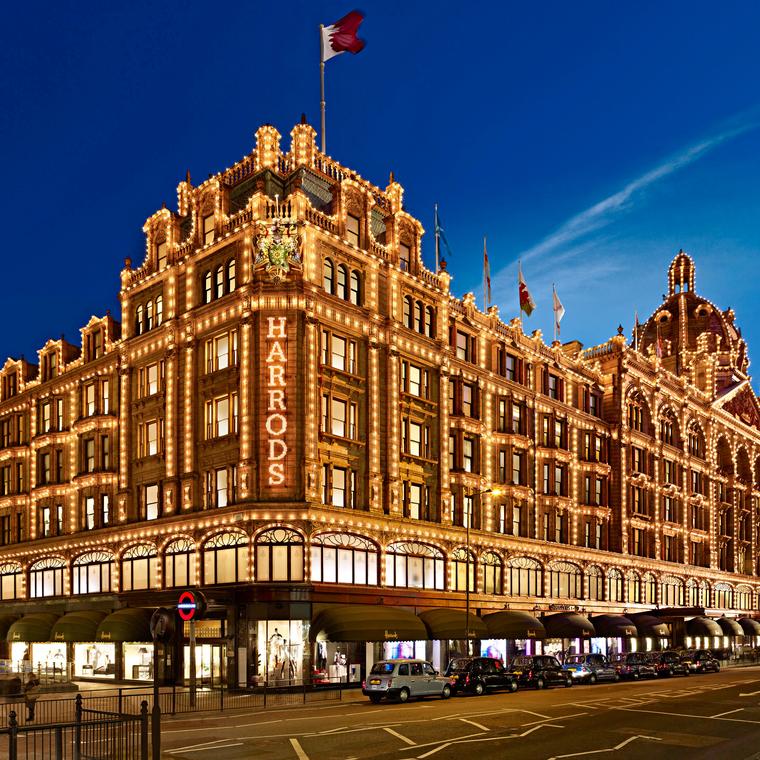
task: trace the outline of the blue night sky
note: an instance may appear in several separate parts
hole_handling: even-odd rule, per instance
[[[456,295],[474,290],[482,304],[481,237],[487,234],[495,300],[505,321],[517,314],[516,263],[519,256],[538,309],[525,325],[551,338],[551,285],[554,281],[566,309],[561,338],[592,345],[608,339],[621,321],[629,334],[636,308],[643,319],[654,310],[666,288],[666,266],[681,247],[697,261],[697,290],[722,308],[733,306],[753,356],[760,356],[760,306],[755,296],[760,240],[760,58],[757,54],[760,5],[746,2],[415,3],[363,1],[365,50],[357,56],[344,55],[327,62],[328,153],[383,187],[392,169],[406,190],[406,206],[427,227],[423,256],[433,262],[433,204],[437,201],[453,254],[448,260]],[[0,303],[0,354],[34,358],[46,339],[64,333],[73,343],[92,314],[118,313],[118,273],[126,256],[143,261],[142,222],[164,201],[175,209],[177,184],[189,168],[196,181],[226,167],[251,150],[255,128],[270,121],[286,136],[303,111],[319,127],[318,23],[331,23],[352,8],[351,3],[293,2],[17,3],[5,8],[0,40],[0,160],[4,174],[2,255],[5,285]]]

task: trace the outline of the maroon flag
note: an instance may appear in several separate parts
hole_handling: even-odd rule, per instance
[[[333,24],[321,28],[322,40],[321,38],[322,63],[335,56],[347,51],[353,54],[360,52],[365,47],[365,42],[357,36],[359,26],[364,19],[364,14],[357,10],[353,10]]]

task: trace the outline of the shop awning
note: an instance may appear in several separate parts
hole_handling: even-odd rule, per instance
[[[635,625],[639,636],[658,638],[668,637],[670,632],[667,624],[652,615],[646,614],[641,614],[631,618]]]
[[[733,636],[745,636],[744,630],[738,622],[734,619],[722,617],[715,621],[720,627],[724,635]]]
[[[468,619],[464,610],[441,608],[428,610],[420,613],[419,617],[426,626],[431,640],[449,640],[464,639],[468,632],[470,639],[477,639],[488,638],[489,634],[485,622],[471,612]]]
[[[609,615],[605,614],[590,618],[597,636],[613,638],[622,637],[633,637],[637,636],[637,629],[634,623],[627,617],[616,615]]]
[[[0,615],[0,638],[6,639],[8,630],[11,625],[18,620],[18,615]]]
[[[150,623],[152,610],[137,608],[125,608],[116,611],[104,618],[97,628],[95,641],[124,642],[151,642]]]
[[[46,642],[51,640],[50,636],[51,628],[57,620],[59,616],[53,613],[32,613],[23,617],[10,625],[6,634],[7,641],[40,642]]]
[[[538,619],[526,612],[520,611],[500,611],[483,617],[483,621],[486,625],[490,638],[502,639],[530,639],[543,640],[546,636],[546,630],[544,626]]]
[[[542,622],[546,630],[546,638],[590,638],[596,635],[594,627],[587,617],[577,613],[570,612],[566,613],[561,613],[542,618]]]
[[[686,621],[686,631],[689,636],[723,636],[723,631],[716,621],[708,618],[699,616]]]
[[[99,624],[103,621],[106,613],[99,611],[76,611],[64,615],[52,626],[50,641],[83,642],[94,642]]]
[[[738,622],[742,628],[745,635],[751,635],[760,636],[760,622],[751,618],[741,618]]]
[[[317,614],[311,624],[310,637],[312,641],[355,642],[410,641],[428,639],[428,632],[421,620],[411,612],[400,608],[380,605],[343,605],[326,608]]]

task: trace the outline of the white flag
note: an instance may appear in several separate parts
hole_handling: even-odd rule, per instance
[[[557,295],[556,290],[553,285],[553,303],[555,335],[558,337],[560,333],[560,323],[565,313],[565,310]]]

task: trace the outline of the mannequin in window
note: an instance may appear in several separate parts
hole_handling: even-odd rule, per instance
[[[325,670],[327,666],[327,647],[325,642],[318,642],[317,649],[316,668],[321,671]]]
[[[276,627],[273,634],[269,637],[270,666],[270,670],[275,676],[279,667],[284,666],[286,655],[285,641],[283,636],[279,632]]]

